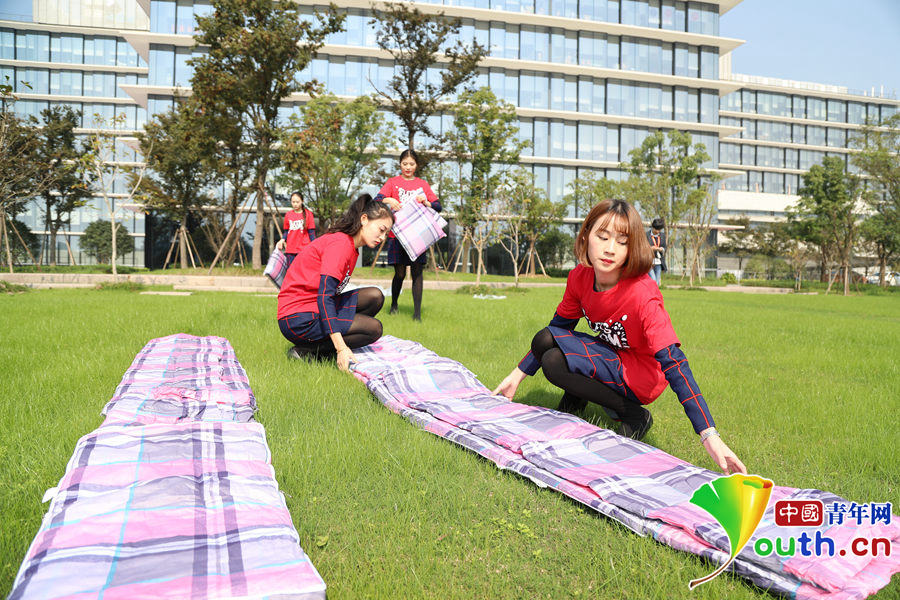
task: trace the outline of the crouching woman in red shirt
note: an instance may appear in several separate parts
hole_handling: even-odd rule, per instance
[[[746,473],[746,467],[720,437],[704,398],[696,383],[664,306],[660,291],[648,274],[653,259],[638,212],[623,200],[606,200],[594,206],[585,219],[575,243],[575,253],[579,263],[569,274],[563,298],[548,326],[534,335],[530,351],[493,392],[512,399],[522,380],[542,368],[547,379],[564,391],[559,410],[579,410],[590,401],[600,404],[613,418],[622,422],[621,434],[640,440],[653,424],[650,412],[643,407],[658,397],[668,384],[676,394],[702,444],[716,465],[727,473]],[[581,317],[585,318],[594,336],[574,330]]]
[[[368,194],[362,194],[327,232],[302,249],[288,269],[278,297],[278,323],[283,336],[296,345],[287,352],[291,358],[336,352],[337,366],[347,372],[354,357],[351,348],[358,348],[374,342],[382,336],[382,323],[374,318],[383,305],[384,296],[380,289],[373,287],[360,288],[346,293],[342,293],[355,267],[361,246],[376,247],[383,242],[394,223],[393,213],[383,202],[373,200]]]

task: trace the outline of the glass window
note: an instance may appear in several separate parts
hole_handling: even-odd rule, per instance
[[[733,144],[720,143],[721,162],[727,164],[740,164],[740,146]]]
[[[564,81],[563,76],[559,75],[550,77],[550,109],[555,110],[564,110]]]
[[[550,158],[564,158],[563,151],[563,121],[550,121]]]
[[[744,144],[741,148],[741,164],[745,166],[756,166],[756,157],[755,152],[756,148],[753,146],[748,144]]]
[[[490,56],[503,58],[505,49],[506,33],[504,23],[492,21],[490,24]]]
[[[622,37],[621,46],[621,69],[630,71],[636,69],[636,48],[635,39],[630,37]]]
[[[183,35],[192,35],[194,30],[193,0],[176,0],[176,33]]]
[[[792,132],[792,143],[805,144],[806,142],[806,137],[805,126],[796,124],[791,126]]]
[[[826,145],[826,131],[824,127],[812,126],[807,126],[807,143],[811,145],[822,146]]]
[[[48,33],[37,33],[17,31],[15,35],[16,41],[16,60],[23,60],[48,62],[50,59],[50,38]]]
[[[508,59],[519,59],[519,26],[508,24],[506,27],[505,43],[503,56]]]
[[[703,90],[705,91],[701,91],[700,121],[704,123],[715,123],[718,119],[718,94],[715,92]]]
[[[740,92],[733,92],[721,97],[719,110],[741,112],[741,97]]]
[[[701,9],[699,4],[695,2],[689,2],[687,8],[687,31],[691,33],[703,33],[702,28]]]
[[[549,108],[549,78],[546,74],[540,73],[542,74],[535,74],[534,101],[534,108],[546,109]]]
[[[785,151],[785,168],[795,169],[799,169],[799,150],[789,149]]]
[[[693,122],[699,122],[699,91],[692,89],[688,91],[688,109],[687,120]]]
[[[700,77],[706,79],[718,79],[718,66],[719,58],[717,48],[701,47],[700,66]]]
[[[675,76],[688,76],[688,46],[681,44],[676,44],[674,55],[675,57],[674,72]]]
[[[191,49],[179,47],[175,49],[175,62],[174,85],[189,87],[191,83],[190,81],[193,73],[193,68],[186,63],[191,57]],[[343,64],[343,59],[339,59]]]
[[[592,112],[591,106],[593,90],[593,79],[581,77],[578,81],[578,112]]]
[[[647,26],[653,28],[660,28],[660,12],[661,0],[649,0],[648,5],[648,17]]]
[[[865,121],[865,105],[851,101],[848,105],[848,117],[847,121],[850,123],[859,124],[863,124]]]
[[[806,99],[801,96],[793,96],[792,99],[792,113],[791,113],[794,118],[806,118]]]
[[[648,53],[649,57],[648,58],[647,71],[654,73],[664,73],[662,66],[662,51],[663,43],[659,41],[649,41],[647,44]]]
[[[592,112],[597,113],[603,113],[606,111],[605,100],[605,94],[606,88],[605,81],[601,80],[595,80],[593,86]]]
[[[695,78],[699,77],[699,47],[690,46],[688,54],[688,77]]]
[[[606,68],[616,69],[619,68],[619,36],[606,36]]]
[[[549,122],[545,119],[534,119],[534,155],[537,156],[545,157],[549,155],[549,149],[548,145],[549,135]]]
[[[623,113],[623,83],[617,80],[609,80],[607,84],[607,114],[622,115]]]
[[[669,75],[673,75],[673,43],[663,42],[662,47],[662,56],[660,73]]]
[[[518,105],[519,91],[519,80],[515,73],[516,72],[507,72],[505,75],[504,100],[514,105]]]
[[[545,62],[550,62],[550,34],[548,30],[543,28],[537,28],[535,35],[535,60]]]
[[[673,88],[669,86],[664,86],[661,91],[661,118],[669,120],[673,120]]]
[[[6,29],[0,29],[0,58],[4,59],[13,60],[15,59],[15,35],[14,31]]]
[[[568,64],[577,64],[578,56],[578,33],[573,31],[568,31],[565,35],[564,62]]]
[[[834,147],[846,147],[846,132],[844,129],[834,128],[827,128],[827,145]]]
[[[686,31],[686,3],[682,1],[676,1],[675,6],[675,22],[674,29],[678,31]]]
[[[661,15],[661,28],[664,29],[671,30],[675,29],[675,0],[662,0]]]
[[[175,0],[157,0],[151,3],[151,31],[157,33],[173,34],[176,30],[176,4]]]
[[[576,122],[572,121],[565,121],[564,125],[563,154],[564,158],[575,159],[577,154],[577,135]]]
[[[650,85],[645,83],[638,83],[631,85],[635,91],[635,115],[639,117],[650,118]]]
[[[533,154],[534,123],[532,119],[521,119],[519,122],[519,140],[523,142],[527,142],[528,146],[523,149],[521,153],[524,156],[532,156]]]
[[[826,121],[826,104],[825,100],[816,98],[807,98],[807,118],[817,120]]]
[[[579,18],[586,20],[595,20],[594,11],[595,3],[591,0],[581,0],[579,3]]]
[[[549,60],[552,62],[565,62],[565,31],[558,29],[552,29],[550,36],[550,56]]]
[[[564,16],[570,18],[578,18],[578,0],[564,0]]]
[[[535,53],[536,49],[535,44],[535,28],[531,26],[523,25],[520,31],[520,58],[523,60],[538,60]]]
[[[611,162],[619,162],[619,126],[615,125],[606,125],[606,155],[605,160]]]
[[[550,0],[534,0],[534,10],[535,14],[540,14],[545,15],[549,14],[550,6]]]
[[[636,16],[638,0],[622,0],[621,5],[621,23],[627,25],[636,25]]]
[[[743,119],[742,123],[744,130],[741,137],[745,139],[756,139],[757,131],[757,124],[755,120]]]
[[[578,138],[577,143],[577,158],[583,160],[593,160],[592,156],[593,140],[593,125],[590,123],[578,122],[577,127],[577,134]]]
[[[606,21],[613,23],[619,23],[619,18],[620,0],[607,0],[607,16]]]
[[[838,100],[829,99],[827,102],[827,120],[835,122],[846,122],[846,102]]]
[[[688,90],[685,88],[676,87],[674,91],[674,96],[675,100],[674,105],[674,117],[676,121],[684,121],[688,120]]]
[[[749,90],[741,90],[742,100],[743,112],[748,113],[753,113],[757,112],[756,96],[756,92]]]
[[[174,46],[157,45],[152,44],[150,48],[150,85],[159,86],[170,86],[174,85],[174,74],[175,70],[174,53]],[[155,111],[150,110],[153,115]]]

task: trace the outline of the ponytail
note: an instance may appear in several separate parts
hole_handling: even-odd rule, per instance
[[[394,219],[393,213],[388,206],[379,200],[373,200],[369,194],[362,194],[352,203],[345,213],[338,218],[328,229],[328,233],[341,232],[351,236],[357,235],[362,226],[361,217],[364,213],[370,221],[382,218],[390,218],[393,223]]]

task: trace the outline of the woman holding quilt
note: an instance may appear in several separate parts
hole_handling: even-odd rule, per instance
[[[374,199],[386,203],[395,213],[405,202],[417,202],[438,212],[442,210],[441,204],[427,182],[415,176],[418,165],[418,156],[414,150],[406,149],[400,155],[400,175],[388,179]],[[408,265],[410,267],[412,282],[412,292],[414,308],[413,320],[421,321],[421,306],[423,287],[423,272],[426,258],[424,253],[412,261],[392,231],[388,237],[388,264],[394,266],[395,272],[392,281],[392,292],[390,314],[395,314],[398,310],[397,303]]]

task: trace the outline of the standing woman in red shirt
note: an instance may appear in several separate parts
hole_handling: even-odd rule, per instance
[[[393,213],[383,202],[373,200],[368,194],[362,194],[329,229],[328,233],[317,238],[302,250],[288,269],[278,296],[277,318],[282,335],[296,345],[287,352],[290,358],[336,352],[337,366],[346,372],[354,358],[351,348],[362,347],[375,341],[382,336],[382,323],[374,318],[383,305],[384,297],[380,289],[375,287],[366,287],[343,293],[357,262],[360,247],[365,245],[373,249],[383,242],[393,223]]]
[[[374,198],[384,202],[395,212],[406,202],[418,202],[439,212],[442,210],[442,205],[427,182],[415,175],[418,165],[418,157],[414,150],[406,149],[400,154],[400,163],[401,175],[390,178]],[[424,253],[413,262],[392,232],[388,240],[388,264],[394,266],[395,271],[392,282],[392,291],[390,315],[398,311],[397,303],[408,265],[411,271],[414,311],[413,320],[421,321],[421,304],[423,288],[423,273],[426,257]]]
[[[311,211],[304,207],[304,203],[300,192],[296,191],[291,194],[290,198],[292,209],[285,216],[283,227],[283,237],[275,246],[286,254],[288,268],[300,250],[316,239],[316,230],[314,217]]]
[[[658,398],[668,383],[675,392],[703,445],[715,464],[726,473],[746,473],[746,468],[721,438],[675,334],[658,287],[647,274],[652,264],[652,255],[638,212],[623,200],[606,200],[593,207],[583,223],[575,242],[575,254],[579,263],[569,274],[564,295],[550,324],[534,336],[530,350],[515,369],[503,380],[494,392],[512,399],[521,381],[541,368],[549,381],[564,391],[559,410],[580,410],[590,401],[600,404],[611,417],[622,422],[621,435],[640,440],[652,426],[651,413],[642,406]],[[582,315],[596,336],[574,330]]]

